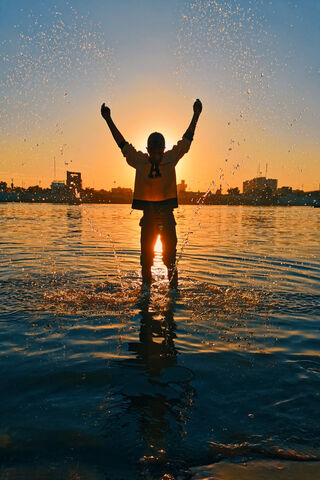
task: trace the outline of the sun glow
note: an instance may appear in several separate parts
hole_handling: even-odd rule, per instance
[[[163,248],[162,243],[160,237],[160,235],[158,235],[154,247],[154,253],[153,270],[153,274],[157,276],[161,276],[166,274],[166,268],[164,264],[163,265],[162,256]]]
[[[155,243],[154,250],[155,255],[159,254],[158,255],[162,254],[162,243],[160,237],[160,236],[159,234]]]

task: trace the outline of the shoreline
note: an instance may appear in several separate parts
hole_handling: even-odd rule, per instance
[[[254,204],[250,203],[202,203],[198,202],[190,203],[179,202],[179,206],[187,206],[185,205],[194,206],[200,205],[205,206],[235,206],[240,207],[244,206],[255,207],[305,207],[320,208],[320,204],[304,203],[268,204],[258,203]],[[62,205],[83,205],[81,204],[90,205],[131,205],[131,202],[89,202],[83,201],[65,202],[26,200],[0,200],[0,204],[39,204]]]

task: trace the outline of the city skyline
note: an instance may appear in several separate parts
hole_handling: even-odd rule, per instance
[[[291,192],[302,192],[306,193],[311,192],[316,193],[320,193],[320,185],[311,191],[295,188],[288,184],[279,186],[278,179],[263,176],[261,171],[259,175],[243,181],[241,187],[235,186],[236,187],[229,186],[224,190],[222,184],[212,186],[205,191],[196,190],[192,189],[185,179],[181,179],[181,182],[177,181],[177,189],[178,195],[185,192],[205,195],[207,191],[213,194],[218,192],[223,194],[230,193],[234,194],[237,191],[244,194],[257,191],[269,190],[275,193],[278,192],[284,194]],[[103,192],[128,192],[133,193],[133,188],[129,186],[114,185],[109,188],[99,188],[95,189],[93,186],[87,185],[83,181],[81,172],[66,171],[66,180],[55,178],[48,187],[41,185],[41,181],[37,184],[27,186],[14,184],[12,177],[10,183],[0,179],[0,191],[20,189],[22,190],[35,189],[44,190],[53,189],[60,190],[58,189],[74,190],[75,186],[77,191],[93,190]]]

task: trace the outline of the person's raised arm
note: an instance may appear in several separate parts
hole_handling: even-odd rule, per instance
[[[179,160],[188,152],[193,139],[194,134],[196,125],[202,110],[202,106],[201,102],[198,98],[193,105],[193,116],[189,126],[188,127],[181,140],[179,140],[175,146],[170,151],[174,158],[174,165],[176,165]]]
[[[198,99],[197,98],[193,105],[193,116],[189,126],[183,136],[185,138],[186,138],[192,142],[193,138],[197,122],[201,113],[202,109],[202,104],[200,100]]]
[[[111,113],[110,108],[105,105],[105,103],[103,103],[101,107],[101,114],[102,116],[105,120],[112,134],[114,139],[119,147],[122,149],[123,147],[126,143],[126,141],[114,123],[111,117]]]

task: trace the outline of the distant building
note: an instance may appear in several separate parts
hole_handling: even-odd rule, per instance
[[[292,187],[284,186],[282,187],[277,189],[277,191],[278,195],[285,196],[286,196],[292,193]]]
[[[82,189],[82,184],[81,173],[79,172],[75,172],[67,171],[67,186],[69,190],[80,192]]]
[[[250,180],[247,180],[243,182],[243,194],[256,192],[258,191],[262,192],[263,191],[270,190],[273,192],[271,193],[276,193],[277,189],[278,181],[277,179],[268,179],[265,177],[257,177]]]
[[[219,187],[216,191],[216,195],[222,195],[222,185],[221,183]]]
[[[236,188],[229,188],[227,191],[228,194],[231,195],[240,195],[240,191],[238,187],[234,187]]]
[[[274,193],[276,193],[278,185],[278,180],[276,179],[267,179],[267,188],[271,190]]]
[[[180,184],[177,185],[177,190],[178,194],[181,193],[187,192],[186,191],[187,187],[187,183],[186,185],[185,180],[182,180]]]
[[[66,190],[67,186],[63,181],[53,181],[51,184],[51,190],[55,192],[61,192]]]
[[[113,203],[131,203],[133,194],[132,189],[130,188],[115,187],[111,189],[111,192],[105,192],[106,198]]]
[[[131,188],[115,187],[111,189],[112,194],[126,195],[130,195],[132,194],[132,190]]]
[[[300,189],[295,189],[297,190],[294,190],[291,192],[297,196],[303,196],[305,192],[304,191]]]

